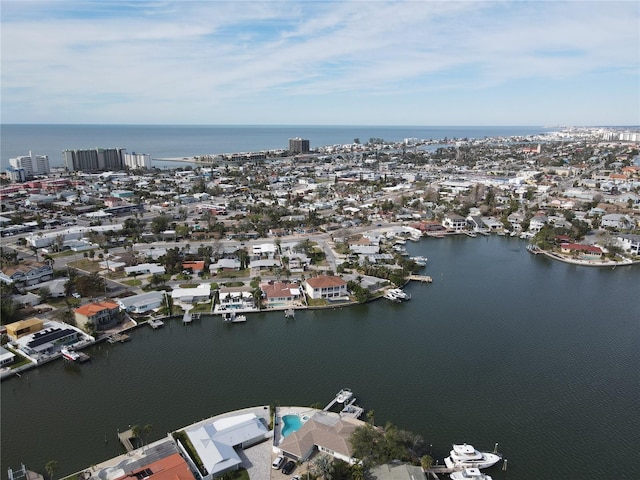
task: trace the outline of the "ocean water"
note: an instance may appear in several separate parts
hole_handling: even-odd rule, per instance
[[[288,138],[299,137],[309,139],[311,148],[328,145],[351,143],[358,137],[363,144],[371,138],[381,138],[387,141],[400,141],[406,138],[430,139],[475,138],[537,134],[551,130],[536,126],[435,126],[428,127],[406,126],[262,126],[154,125],[24,125],[6,124],[0,126],[0,167],[3,171],[9,164],[8,159],[26,154],[30,151],[38,155],[48,155],[51,167],[63,166],[61,151],[68,149],[111,148],[124,148],[129,152],[148,153],[154,158],[188,157],[196,155],[241,152],[288,148]],[[160,161],[156,166],[163,167]]]

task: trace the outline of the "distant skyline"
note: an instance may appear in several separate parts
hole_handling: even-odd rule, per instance
[[[471,2],[365,1],[128,1],[0,0],[1,80],[1,123],[120,124],[320,125],[640,125],[640,2],[475,1]]]

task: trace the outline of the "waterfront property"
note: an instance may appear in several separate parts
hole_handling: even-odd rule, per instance
[[[123,320],[123,316],[120,310],[120,306],[116,303],[107,301],[90,303],[77,308],[74,312],[76,323],[84,328],[94,328],[95,330],[102,331],[109,329],[117,325]]]
[[[230,471],[236,470],[242,465],[242,460],[237,450],[244,449],[268,439],[272,433],[267,427],[264,417],[252,412],[247,412],[221,418],[209,419],[183,429],[200,460],[206,472],[201,472],[199,468],[193,469],[198,473],[200,480],[210,480]],[[180,448],[192,464],[193,460],[178,440]],[[268,408],[263,406],[264,410],[268,413]]]
[[[261,285],[265,303],[267,308],[274,308],[290,306],[300,304],[302,295],[298,284],[287,282],[274,282]]]
[[[310,458],[314,452],[319,451],[351,464],[356,462],[352,455],[352,447],[349,439],[357,427],[363,426],[366,422],[332,412],[318,411],[302,424],[297,430],[288,432],[281,442],[273,448],[275,452],[281,452],[297,461],[304,461]]]
[[[47,321],[37,318],[33,318],[7,325],[7,334],[11,340],[10,344],[33,363],[40,363],[58,357],[62,348],[67,347],[77,348],[91,344],[95,341],[94,337],[90,336],[73,326],[63,323],[56,322],[51,320]]]
[[[161,307],[164,301],[165,292],[161,291],[153,291],[140,294],[116,299],[116,302],[123,311],[136,314],[148,312]]]
[[[348,296],[347,284],[341,277],[321,275],[320,276],[309,278],[304,283],[304,287],[307,294],[311,299],[328,299]]]

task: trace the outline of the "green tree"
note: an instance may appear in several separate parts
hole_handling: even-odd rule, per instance
[[[168,216],[164,215],[160,215],[156,217],[151,221],[151,230],[154,234],[158,234],[168,229],[171,222],[171,220]]]
[[[423,469],[423,470],[427,470],[431,468],[432,467],[434,462],[433,458],[429,455],[424,455],[421,459],[421,465]]]
[[[45,464],[45,470],[48,474],[50,478],[50,480],[53,480],[53,475],[57,472],[58,468],[58,462],[54,460],[51,460]]]
[[[38,294],[42,303],[46,303],[47,300],[51,298],[51,292],[49,288],[45,286],[38,289]]]

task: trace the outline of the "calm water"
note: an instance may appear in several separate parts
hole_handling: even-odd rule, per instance
[[[375,410],[376,424],[392,423],[420,433],[433,448],[433,456],[442,460],[452,442],[467,442],[490,450],[497,441],[509,462],[508,472],[490,471],[495,479],[640,479],[637,451],[640,428],[640,268],[595,269],[566,265],[528,254],[521,240],[496,237],[430,239],[408,246],[412,253],[429,256],[427,271],[435,280],[431,285],[412,284],[407,287],[414,299],[398,306],[383,300],[367,305],[330,311],[300,312],[294,320],[285,320],[281,314],[252,314],[246,324],[224,325],[219,319],[205,318],[190,327],[170,323],[164,330],[138,329],[129,344],[102,345],[89,351],[94,360],[82,366],[66,367],[59,361],[2,383],[2,466],[19,466],[20,462],[41,471],[48,460],[57,459],[60,474],[69,473],[122,453],[115,434],[129,424],[152,423],[154,438],[203,418],[229,410],[258,404],[307,405],[328,402],[341,387],[351,386],[363,407]]]
[[[3,171],[8,165],[8,159],[27,154],[31,151],[39,155],[48,155],[51,166],[63,166],[61,151],[67,149],[112,148],[117,147],[126,148],[128,152],[148,153],[154,158],[187,157],[195,155],[288,148],[288,138],[301,137],[310,140],[311,148],[328,145],[350,143],[356,138],[366,143],[370,138],[382,138],[388,141],[400,141],[406,138],[433,139],[452,138],[480,138],[496,136],[529,135],[550,130],[535,126],[455,127],[446,126],[436,127],[332,126],[157,126],[135,125],[16,125],[0,125],[1,145],[0,167]],[[167,164],[159,161],[155,166],[162,168]]]

